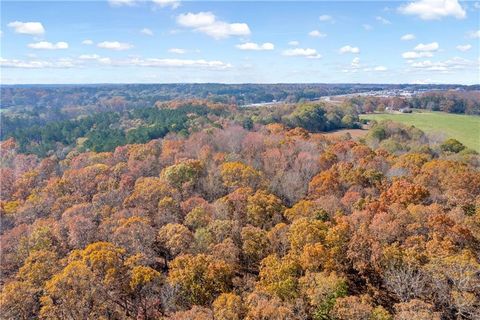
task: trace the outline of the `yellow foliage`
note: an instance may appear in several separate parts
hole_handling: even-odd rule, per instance
[[[221,174],[224,184],[228,187],[234,188],[241,187],[250,187],[256,189],[262,182],[262,176],[260,172],[251,167],[244,164],[240,162],[228,162],[221,165],[220,170]]]
[[[137,266],[132,269],[130,281],[129,285],[132,290],[137,290],[153,282],[161,279],[161,274],[157,271],[149,267],[143,266]]]

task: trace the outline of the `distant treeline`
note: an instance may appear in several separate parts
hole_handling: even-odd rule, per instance
[[[435,91],[433,92],[428,92],[417,95],[411,98],[401,97],[355,97],[348,100],[348,103],[355,106],[360,113],[369,113],[374,111],[397,110],[404,108],[409,108],[422,109],[434,111],[440,111],[450,113],[454,113],[476,115],[480,115],[480,91]]]
[[[62,110],[63,116],[69,116],[80,113],[85,108],[90,111],[118,111],[125,108],[134,108],[154,105],[158,101],[168,101],[178,99],[208,99],[212,101],[240,105],[252,103],[267,102],[274,100],[292,102],[316,99],[322,96],[331,95],[347,94],[370,91],[401,89],[416,90],[446,90],[460,88],[464,90],[480,90],[479,86],[439,85],[399,85],[377,84],[123,84],[119,85],[83,85],[43,86],[39,85],[31,86],[1,86],[1,108],[11,108],[36,109],[31,112],[48,112],[52,110]]]
[[[61,147],[76,145],[78,138],[87,138],[81,144],[81,150],[91,150],[96,152],[111,151],[117,146],[135,143],[145,143],[151,140],[163,137],[170,132],[180,133],[188,129],[188,121],[189,115],[204,116],[211,114],[220,114],[222,110],[213,110],[201,105],[196,106],[186,105],[176,109],[161,109],[154,107],[141,108],[125,112],[107,112],[99,113],[76,120],[69,120],[53,121],[43,125],[23,126],[21,122],[15,123],[15,119],[2,119],[8,124],[7,128],[12,130],[2,132],[2,139],[13,137],[16,141],[21,151],[25,153],[33,153],[43,157],[50,151],[57,150]]]
[[[14,138],[20,151],[24,153],[30,153],[43,157],[53,152],[59,155],[65,154],[75,147],[80,151],[90,150],[97,152],[113,151],[116,147],[128,144],[145,143],[154,139],[162,138],[169,133],[178,133],[186,136],[192,132],[210,128],[221,127],[226,123],[234,123],[250,130],[257,125],[263,125],[273,123],[279,123],[290,129],[299,127],[311,132],[319,132],[328,131],[344,128],[356,128],[359,123],[358,115],[354,108],[346,106],[339,107],[329,106],[322,103],[311,103],[289,104],[273,108],[252,108],[238,109],[228,105],[192,100],[194,101],[174,101],[167,103],[158,104],[154,107],[146,107],[120,112],[102,112],[77,119],[69,120],[50,121],[44,125],[36,124],[26,126],[22,119],[5,117],[2,121],[6,124],[2,130],[2,140]]]

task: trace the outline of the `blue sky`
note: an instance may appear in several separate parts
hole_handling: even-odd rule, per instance
[[[480,1],[435,0],[395,1],[261,1],[188,1],[166,0],[144,1],[138,0],[84,1],[7,1],[1,1],[0,52],[1,82],[5,84],[26,83],[158,83],[183,82],[268,83],[318,82],[407,83],[450,83],[479,84]]]

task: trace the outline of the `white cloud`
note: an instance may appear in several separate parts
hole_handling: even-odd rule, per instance
[[[28,44],[28,47],[34,49],[54,50],[63,49],[68,49],[69,45],[65,42],[61,42],[53,43],[45,41],[41,41],[41,42],[32,43]]]
[[[93,45],[94,43],[92,40],[88,39],[84,40],[82,42],[83,45]]]
[[[469,44],[464,44],[466,45],[458,45],[457,44],[456,49],[460,51],[465,52],[471,49],[473,47]]]
[[[376,16],[375,19],[381,23],[384,24],[391,24],[391,22],[385,18],[384,18],[380,16]]]
[[[161,8],[167,7],[171,7],[173,9],[177,9],[180,5],[181,0],[151,0],[151,2]],[[130,6],[128,7],[134,6],[143,2],[145,2],[145,0],[108,0],[109,4],[112,6],[116,7],[125,6]]]
[[[39,69],[48,68],[66,68],[85,67],[85,63],[97,63],[108,66],[117,67],[127,66],[150,67],[181,68],[197,68],[213,70],[225,70],[231,68],[231,64],[215,60],[210,61],[201,59],[197,60],[179,59],[145,58],[134,58],[119,60],[113,60],[107,57],[101,57],[95,54],[93,55],[82,55],[78,57],[78,60],[67,59],[49,60],[39,60],[35,59],[24,61],[25,60],[12,59],[12,60],[0,58],[0,67],[13,68]]]
[[[89,54],[83,54],[78,57],[79,61],[79,64],[82,64],[86,61],[94,61],[104,65],[110,65],[112,64],[112,60],[110,58],[106,57],[102,57],[96,54],[87,55]]]
[[[377,66],[372,70],[380,72],[387,71],[387,68],[384,66]]]
[[[373,27],[371,25],[367,24],[363,24],[362,27],[367,31],[369,31],[373,29]]]
[[[478,31],[471,31],[467,33],[467,36],[470,38],[480,38],[480,30],[476,30]]]
[[[230,36],[246,36],[251,34],[250,30],[247,24],[243,23],[228,23],[219,21],[212,25],[204,27],[198,28],[198,31],[202,32],[216,39],[226,38]]]
[[[180,5],[180,1],[178,0],[152,0],[154,4],[155,4],[161,7],[161,8],[166,7],[170,7],[173,9],[175,9],[179,7]]]
[[[99,55],[95,54],[87,55],[89,54],[82,54],[84,55],[80,55],[78,58],[82,60],[96,60],[102,58]]]
[[[469,69],[477,67],[478,69],[478,61],[477,63],[473,61],[458,57],[454,57],[444,61],[431,62],[433,61],[428,60],[417,62],[412,62],[410,65],[413,69],[429,71],[436,71],[440,72],[447,73],[454,71],[459,70]]]
[[[138,1],[136,0],[108,0],[109,4],[112,6],[132,6],[136,4],[137,4]]]
[[[183,54],[187,52],[186,51],[185,49],[177,48],[170,48],[168,51],[171,53],[179,54]]]
[[[236,45],[237,48],[241,50],[260,51],[265,51],[274,50],[274,44],[268,42],[261,44],[259,44],[251,42],[246,42],[248,43],[244,43]]]
[[[333,17],[329,15],[324,14],[324,15],[319,16],[319,20],[323,22],[333,22]]]
[[[458,0],[418,0],[408,4],[404,6],[399,7],[399,11],[404,14],[411,15],[415,15],[419,17],[424,20],[431,20],[440,19],[444,17],[452,16],[458,19],[462,19],[466,17],[466,12],[464,8],[459,4]]]
[[[0,67],[13,68],[38,69],[45,68],[71,68],[76,66],[70,59],[60,59],[52,61],[42,60],[27,60],[29,61],[14,59],[6,59],[0,58]]]
[[[339,49],[339,51],[341,54],[348,53],[353,53],[355,54],[360,53],[360,49],[358,47],[354,47],[349,45],[346,45]]]
[[[425,44],[421,43],[416,46],[415,45],[414,51],[408,51],[403,53],[402,56],[405,59],[416,59],[420,58],[433,57],[433,52],[438,51],[439,49],[439,44],[436,42],[431,42],[433,43],[429,43]]]
[[[218,20],[214,14],[210,12],[200,12],[198,13],[192,13],[180,14],[176,19],[178,24],[184,27],[193,28],[195,31],[204,33],[211,37],[218,39],[227,38],[231,36],[245,36],[250,35],[251,32],[247,23],[230,23]]]
[[[182,14],[177,17],[177,23],[182,26],[187,27],[196,28],[203,27],[214,24],[216,20],[216,19],[215,15],[211,12],[201,12],[197,13],[190,13]]]
[[[147,28],[144,28],[139,32],[145,35],[152,36],[154,35],[153,31],[151,29]]]
[[[351,63],[351,67],[354,69],[356,69],[360,68],[360,59],[359,57],[355,57],[352,61]]]
[[[45,33],[45,30],[41,22],[25,22],[15,21],[13,22],[9,22],[7,26],[14,29],[15,33],[33,35],[41,35]]]
[[[402,56],[405,59],[415,59],[427,57],[432,57],[433,55],[432,53],[427,51],[423,52],[408,51],[403,53]]]
[[[361,62],[360,64],[360,58],[358,57],[354,57],[356,58],[353,58],[349,66],[346,66],[345,69],[342,70],[342,72],[347,73],[355,73],[359,71],[362,66]]]
[[[318,59],[322,57],[316,50],[317,49],[305,48],[296,48],[292,49],[288,49],[284,51],[283,51],[282,55],[286,56],[295,57],[304,57],[312,59]]]
[[[133,48],[133,45],[132,45],[128,43],[124,43],[116,41],[103,41],[105,42],[98,43],[97,46],[98,47],[106,49],[115,50],[119,51],[126,50]]]
[[[309,36],[314,37],[322,38],[327,36],[327,34],[323,33],[318,30],[314,30],[310,32],[309,31]]]
[[[430,52],[432,51],[436,51],[439,49],[439,45],[437,42],[433,42],[431,43],[425,44],[421,43],[417,45],[414,49],[416,51],[426,51]]]
[[[287,43],[289,44],[287,45],[294,46],[298,46],[300,44],[299,41],[291,41]]]
[[[199,60],[177,59],[167,59],[153,58],[143,59],[139,58],[136,58],[125,61],[119,63],[122,64],[132,65],[146,67],[172,67],[183,68],[187,67],[194,68],[203,68],[217,70],[222,70],[232,68],[231,64],[220,61],[214,60],[212,61],[200,59]]]
[[[416,38],[414,34],[407,34],[403,35],[400,39],[404,41],[408,41],[413,40]]]

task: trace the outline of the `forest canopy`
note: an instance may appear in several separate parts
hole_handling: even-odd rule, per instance
[[[390,121],[370,122],[364,130],[358,116],[371,103],[375,111],[384,100],[356,98],[335,102],[306,101],[266,107],[244,107],[211,99],[185,99],[128,107],[32,124],[41,118],[6,117],[0,148],[0,241],[1,245],[0,284],[0,319],[161,319],[288,320],[292,319],[335,320],[476,319],[480,317],[480,156],[454,138],[439,139],[412,127]],[[354,138],[350,134],[360,131],[364,134]]]
[[[2,191],[0,204],[2,249],[0,309],[2,319],[333,319],[473,319],[479,316],[479,287],[480,193],[479,156],[455,140],[432,141],[420,130],[391,122],[375,123],[365,138],[355,141],[348,136],[328,136],[322,132],[357,120],[355,111],[318,104],[287,105],[276,110],[223,108],[172,104],[153,108],[140,108],[123,115],[108,113],[74,122],[62,122],[63,128],[85,128],[87,141],[65,153],[26,154],[22,140],[11,137],[1,143],[1,169]],[[48,126],[54,143],[73,141],[76,133],[65,129],[68,140],[57,140],[63,133]],[[128,121],[142,123],[135,130],[110,126]],[[167,131],[155,131],[159,124]],[[248,117],[250,125],[243,125]]]

